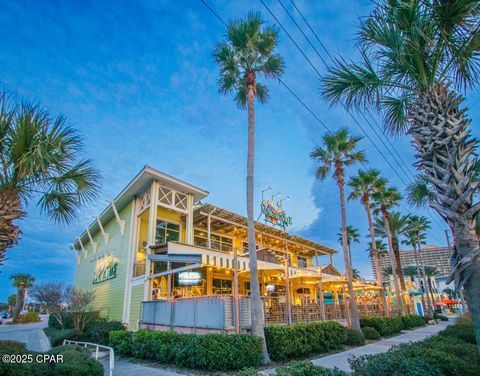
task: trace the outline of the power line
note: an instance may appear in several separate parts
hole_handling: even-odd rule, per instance
[[[376,144],[361,125],[348,108],[342,100],[340,103],[344,109],[361,130],[379,153],[381,157],[385,160],[395,174],[405,186],[409,186],[390,162],[382,153]],[[320,78],[323,78],[321,74],[301,48],[263,0],[260,1],[266,9],[275,20],[296,47],[314,70]],[[328,65],[310,40],[283,4],[281,0],[278,0],[280,4],[305,38],[317,55],[326,66]],[[365,121],[369,124],[371,128],[395,161],[402,170],[405,175],[408,175],[407,171],[401,165],[400,163],[392,153],[381,137],[378,134],[366,118],[364,114],[360,112]],[[440,228],[445,228],[436,219],[427,212],[430,217]],[[331,59],[332,57],[326,48],[322,43],[324,49],[328,54]],[[401,202],[401,206],[408,211],[410,210]],[[317,37],[319,41],[318,35]],[[394,149],[393,144],[392,147]],[[413,174],[411,174],[412,178]]]

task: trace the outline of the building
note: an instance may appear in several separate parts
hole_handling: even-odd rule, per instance
[[[74,287],[95,292],[94,306],[103,316],[126,323],[131,328],[144,327],[182,331],[236,331],[250,326],[249,300],[250,290],[250,273],[247,246],[247,221],[245,217],[210,204],[201,203],[209,194],[205,190],[146,166],[71,245],[78,259]],[[347,321],[344,301],[346,284],[344,278],[332,264],[333,249],[266,224],[256,222],[256,233],[259,280],[264,306],[265,323],[273,323],[333,318]],[[378,288],[369,284],[355,283],[364,314],[376,314],[380,312],[378,304]],[[315,260],[326,260],[325,264],[317,266]]]
[[[447,275],[451,274],[450,264],[451,250],[447,247],[431,246],[422,247],[421,254],[417,251],[418,262],[420,266],[421,257],[423,257],[424,265],[433,266],[437,268],[439,272],[439,275]],[[416,258],[414,250],[400,250],[400,258],[402,266],[412,265],[416,265]],[[390,266],[390,260],[388,256],[380,258],[380,265],[382,270],[385,268]],[[376,275],[376,269],[372,260],[371,262],[372,268],[374,275]],[[384,282],[388,282],[388,276],[383,276]]]

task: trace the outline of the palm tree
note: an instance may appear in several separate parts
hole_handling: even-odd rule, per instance
[[[387,266],[382,269],[382,275],[386,277],[389,277],[394,275],[393,268],[391,266]]]
[[[18,317],[24,306],[26,290],[33,286],[35,279],[32,275],[28,274],[14,274],[9,277],[12,281],[13,288],[17,288],[17,292],[14,309],[12,321],[17,323]]]
[[[394,284],[394,288],[396,300],[396,304],[399,311],[402,315],[404,312],[403,301],[400,292],[400,288],[398,279],[399,275],[397,274],[398,268],[394,269],[395,267],[392,234],[390,230],[390,225],[389,221],[390,217],[390,209],[397,205],[401,198],[401,196],[395,188],[386,186],[386,184],[377,189],[372,195],[375,205],[374,213],[381,213],[383,218],[385,233],[388,244],[388,253],[392,270]]]
[[[366,211],[370,236],[370,246],[371,252],[370,256],[374,263],[376,271],[377,286],[383,288],[383,284],[380,267],[380,257],[375,236],[372,218],[371,197],[372,195],[377,189],[385,184],[385,180],[380,177],[380,171],[373,169],[369,169],[367,170],[358,170],[358,175],[350,178],[348,185],[352,190],[348,198],[350,200],[359,199]],[[387,307],[384,294],[382,292],[382,303],[385,315],[387,313]],[[381,240],[379,244],[383,244]]]
[[[351,247],[351,243],[358,243],[360,242],[360,238],[359,231],[358,229],[354,227],[349,225],[348,227],[347,225],[347,240],[349,255],[350,263],[350,267],[352,267],[352,258]],[[339,233],[337,233],[338,241],[341,245],[342,243],[342,235],[341,228]]]
[[[464,286],[467,299],[473,307],[480,307],[480,248],[479,239],[475,232],[475,219],[480,210],[480,204],[475,201],[473,193],[479,186],[475,167],[478,161],[476,155],[477,141],[472,138],[463,97],[456,92],[477,86],[480,81],[480,55],[478,51],[479,30],[478,19],[480,5],[478,0],[446,1],[397,1],[381,0],[371,14],[361,22],[358,45],[361,51],[361,61],[357,63],[338,59],[322,83],[322,94],[333,103],[344,101],[345,105],[363,109],[369,107],[378,108],[382,113],[385,125],[391,133],[408,133],[413,137],[417,155],[417,166],[425,176],[435,193],[429,204],[448,224],[454,236],[455,250],[451,260],[455,266],[452,274],[457,290]],[[472,315],[474,320],[478,349],[480,353],[480,308],[474,308]]]
[[[316,171],[316,177],[323,181],[329,173],[333,170],[333,176],[339,189],[340,198],[342,229],[342,244],[345,268],[348,283],[349,305],[350,315],[352,328],[360,330],[359,316],[353,288],[353,280],[351,264],[348,249],[346,214],[345,189],[345,168],[359,162],[363,164],[366,160],[364,152],[356,150],[362,137],[351,136],[347,128],[343,128],[335,132],[328,132],[323,137],[323,146],[319,146],[311,153],[311,157],[321,164]]]
[[[408,230],[409,222],[409,215],[402,215],[398,212],[393,212],[389,214],[388,220],[392,241],[392,245],[395,258],[396,268],[396,272],[400,280],[400,283],[403,293],[406,293],[406,289],[404,277],[401,263],[400,254],[399,241],[400,237],[406,234]],[[374,226],[375,236],[379,236],[385,238],[387,237],[385,222],[383,218],[376,217]]]
[[[275,52],[278,44],[278,32],[274,27],[265,25],[260,13],[249,13],[246,19],[231,21],[227,27],[227,37],[215,47],[213,54],[215,60],[219,67],[220,75],[218,82],[219,92],[223,94],[234,93],[237,106],[242,109],[248,108],[248,145],[247,168],[247,209],[248,243],[250,266],[251,302],[252,333],[263,339],[263,348],[264,362],[268,364],[269,358],[264,336],[263,309],[260,294],[258,277],[253,203],[254,197],[254,103],[256,99],[263,104],[268,100],[268,88],[264,85],[257,82],[257,74],[266,78],[279,78],[284,71],[284,63],[282,57]]]
[[[383,241],[381,240],[375,240],[375,246],[372,246],[372,242],[370,242],[369,241],[367,250],[369,253],[369,257],[372,259],[375,253],[377,254],[379,259],[381,259],[386,256],[388,255],[388,251],[387,247]]]
[[[425,274],[427,278],[428,288],[429,286],[429,291],[431,295],[431,300],[435,305],[435,301],[433,293],[433,289],[432,278],[433,278],[441,273],[439,271],[436,267],[432,266],[425,266],[424,269]]]
[[[413,265],[408,265],[403,267],[403,272],[404,276],[408,277],[412,283],[415,281],[415,277],[417,274],[418,270],[417,266]]]
[[[403,242],[404,244],[412,246],[414,251],[415,261],[417,266],[419,282],[421,275],[423,282],[424,288],[426,295],[427,310],[429,317],[433,317],[434,309],[433,301],[430,300],[430,289],[425,275],[424,268],[425,267],[423,255],[421,251],[421,247],[426,244],[426,232],[430,227],[430,223],[426,217],[413,215],[409,219],[409,227],[406,234],[406,238]],[[420,269],[418,266],[418,258],[417,253],[420,253]],[[425,306],[424,296],[422,294],[422,304]]]
[[[6,250],[18,242],[21,232],[15,221],[25,216],[25,206],[33,199],[37,198],[40,210],[55,222],[68,223],[75,219],[79,207],[95,198],[99,187],[100,177],[97,171],[93,169],[89,160],[78,160],[83,142],[81,137],[71,128],[66,126],[64,117],[53,118],[42,108],[26,103],[20,103],[14,100],[3,92],[0,96],[0,158],[1,162],[0,173],[0,261],[4,258]]]
[[[360,280],[361,278],[360,271],[358,269],[352,268],[352,276],[354,280]]]

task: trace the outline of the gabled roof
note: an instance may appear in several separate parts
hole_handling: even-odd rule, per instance
[[[134,197],[141,194],[151,185],[152,181],[157,180],[163,185],[183,193],[192,194],[194,198],[194,203],[204,198],[208,195],[208,191],[202,189],[177,178],[171,176],[149,166],[145,165],[141,171],[137,174],[117,196],[113,201],[118,212],[120,212],[127,204],[131,202]],[[112,204],[109,204],[98,217],[103,225],[107,223],[114,217],[114,212],[112,208]],[[88,227],[92,236],[100,230],[96,218]],[[85,245],[88,241],[88,236],[85,230],[80,237]],[[78,238],[73,243],[75,248],[79,249]]]

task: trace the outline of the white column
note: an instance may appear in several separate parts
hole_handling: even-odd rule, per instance
[[[210,212],[207,216],[207,248],[210,249],[211,249],[211,216]]]
[[[132,201],[132,210],[130,226],[130,233],[129,246],[127,258],[127,264],[126,277],[124,299],[123,319],[121,320],[128,325],[130,316],[131,292],[131,280],[133,276],[133,271],[134,265],[137,249],[137,244],[138,240],[137,238],[138,218],[137,214],[138,204],[138,200],[135,196]]]
[[[187,205],[186,226],[186,243],[189,244],[193,244],[193,197],[190,193],[187,197]]]
[[[154,180],[151,185],[151,201],[149,211],[148,234],[148,244],[146,250],[146,264],[145,269],[144,292],[144,300],[147,301],[151,299],[150,289],[151,283],[150,277],[151,271],[151,262],[148,258],[151,252],[149,246],[155,244],[156,228],[157,211],[158,191],[158,183]]]

